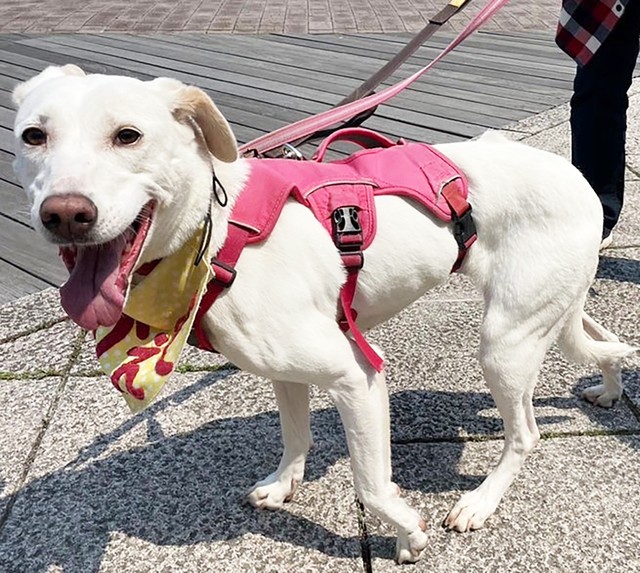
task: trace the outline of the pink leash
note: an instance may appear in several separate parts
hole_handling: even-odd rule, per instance
[[[419,78],[457,46],[480,27],[508,2],[508,0],[490,0],[487,4],[445,48],[439,55],[426,66],[406,79],[386,88],[382,91],[339,107],[334,108],[283,127],[240,146],[239,150],[241,154],[254,153],[261,155],[285,144],[299,139],[353,117],[387,101],[402,91]]]

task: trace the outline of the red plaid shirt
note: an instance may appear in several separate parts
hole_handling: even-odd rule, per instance
[[[597,50],[614,27],[623,13],[630,0],[563,0],[557,31],[556,40],[557,45],[580,65],[585,65]]]

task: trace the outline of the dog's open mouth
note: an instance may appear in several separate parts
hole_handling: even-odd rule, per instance
[[[70,274],[69,280],[60,288],[61,303],[70,318],[81,327],[91,331],[101,326],[112,326],[118,321],[122,313],[125,302],[131,274],[138,260],[152,221],[154,202],[145,205],[134,222],[120,235],[107,243],[96,245],[76,245],[61,247],[60,254]]]

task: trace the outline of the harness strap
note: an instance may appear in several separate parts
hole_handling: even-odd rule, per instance
[[[194,323],[194,332],[198,347],[210,351],[215,351],[205,334],[202,324],[203,318],[221,293],[232,285],[236,276],[235,266],[242,252],[248,241],[250,231],[231,222],[228,226],[228,236],[217,257],[210,262],[215,275],[208,285],[197,312]]]
[[[357,286],[358,274],[364,263],[364,256],[362,252],[364,237],[360,223],[357,209],[354,205],[336,208],[332,214],[332,223],[333,229],[332,238],[341,255],[342,261],[348,273],[347,279],[340,292],[340,305],[342,309],[343,318],[339,320],[339,326],[343,332],[350,331],[355,343],[367,360],[379,373],[382,369],[384,361],[368,342],[356,324],[357,313],[352,307]]]
[[[458,257],[452,268],[452,272],[457,271],[460,267],[468,250],[477,238],[477,234],[475,224],[471,215],[472,211],[471,205],[467,201],[460,193],[457,186],[451,181],[442,187],[441,194],[447,202],[451,209],[454,234],[458,246],[459,252]]]
[[[384,361],[368,342],[356,324],[357,313],[352,307],[352,305],[356,290],[358,277],[358,270],[349,270],[346,283],[343,286],[340,292],[340,301],[344,317],[339,323],[341,329],[345,332],[350,331],[354,341],[369,363],[374,367],[377,372],[382,372]]]

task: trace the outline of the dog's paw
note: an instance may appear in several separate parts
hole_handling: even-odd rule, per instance
[[[425,522],[421,519],[419,523],[419,528],[409,534],[399,532],[396,544],[395,560],[398,564],[409,563],[415,563],[420,559],[423,551],[427,547],[428,537],[425,532],[427,527]]]
[[[593,404],[605,408],[611,408],[615,403],[615,402],[621,398],[622,392],[620,391],[605,391],[605,387],[601,384],[585,389],[582,393],[583,398]]]
[[[444,520],[443,526],[448,529],[460,532],[466,532],[478,529],[484,526],[485,521],[495,512],[496,504],[475,490],[463,495]]]
[[[252,506],[261,509],[276,510],[281,509],[284,503],[291,501],[299,482],[293,479],[287,480],[280,480],[275,473],[256,483],[247,495],[247,499]]]

